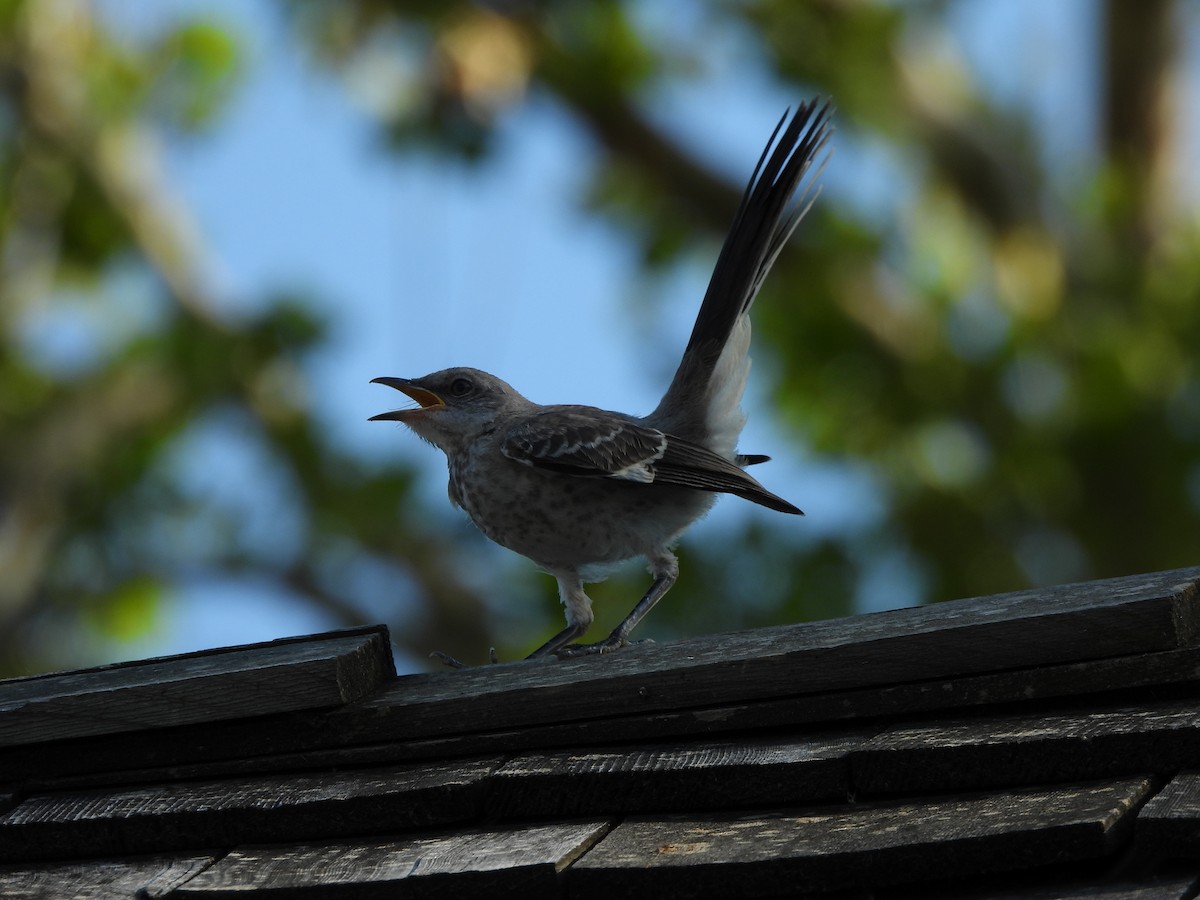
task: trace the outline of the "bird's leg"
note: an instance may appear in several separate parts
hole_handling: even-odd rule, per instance
[[[570,570],[552,571],[558,583],[560,596],[567,619],[567,626],[528,656],[527,659],[533,659],[558,653],[564,646],[581,637],[591,625],[594,618],[591,607],[591,600],[584,591],[582,582],[577,572]],[[466,664],[440,651],[435,651],[431,656],[437,658],[444,664],[453,668],[469,668]],[[497,662],[494,647],[490,653],[491,662]]]
[[[584,634],[592,623],[594,617],[592,612],[590,599],[584,591],[581,579],[575,571],[553,572],[558,582],[560,598],[564,608],[568,625],[528,656],[528,660],[558,653],[563,647]]]
[[[534,659],[552,654],[560,654],[563,647],[581,636],[586,632],[587,626],[568,625],[527,657],[527,659]]]
[[[561,658],[604,653],[619,649],[629,644],[629,636],[637,625],[674,584],[678,576],[678,561],[674,555],[665,550],[651,558],[651,572],[655,577],[651,586],[621,623],[602,641],[591,644],[564,646],[554,652]]]

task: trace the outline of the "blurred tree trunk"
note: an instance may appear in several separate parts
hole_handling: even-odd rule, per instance
[[[1171,118],[1171,82],[1178,46],[1174,33],[1178,17],[1175,0],[1106,0],[1103,19],[1102,102],[1102,149],[1122,188],[1119,195],[1121,218],[1127,223],[1121,240],[1126,249],[1140,258],[1152,249],[1160,233],[1158,225],[1168,201],[1173,125]]]

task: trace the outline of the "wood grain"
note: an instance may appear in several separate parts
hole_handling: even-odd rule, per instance
[[[928,801],[814,809],[766,815],[647,818],[626,820],[568,871],[569,895],[574,898],[611,898],[615,896],[694,897],[755,897],[874,884],[911,883],[937,878],[1019,869],[1104,856],[1128,829],[1131,810],[1151,791],[1150,779],[1132,779],[1121,782]]]
[[[931,888],[922,894],[923,900],[1193,900],[1200,885],[1200,874],[1194,869],[1187,871],[1171,871],[1179,867],[1168,867],[1166,872],[1137,875],[1124,874],[1107,877],[1093,872],[1090,877],[1058,879],[1042,874],[1015,879],[1017,883],[1006,886],[977,889],[960,884],[950,889]],[[887,893],[878,896],[877,900],[891,900]]]
[[[174,889],[202,871],[214,862],[214,857],[207,854],[175,857],[146,857],[128,860],[94,860],[21,866],[0,866],[0,896],[8,900],[113,900],[121,898],[144,900],[165,897]]]
[[[389,767],[353,771],[198,782],[179,782],[118,789],[31,796],[0,819],[0,859],[15,860],[113,855],[209,847],[230,847],[246,841],[278,841],[349,835],[463,822],[482,812],[482,781],[502,762],[499,758]]]
[[[1,747],[104,734],[265,715],[291,710],[327,708],[359,699],[395,675],[385,627],[380,627],[143,661],[70,673],[0,681]]]
[[[532,898],[557,896],[558,874],[608,830],[603,821],[469,831],[430,837],[399,837],[389,840],[238,849],[186,884],[174,896],[184,898],[244,897],[249,891],[272,891],[271,896],[306,897],[402,897],[442,900],[453,897]]]
[[[1183,766],[1200,764],[1200,703],[1194,698],[1170,702],[991,715],[893,726],[850,752],[854,789],[867,794],[900,793],[1041,784],[1144,773],[1172,774]]]
[[[516,817],[580,816],[609,813],[723,809],[761,805],[775,807],[788,804],[845,798],[850,789],[847,753],[864,742],[873,731],[770,738],[745,738],[733,741],[637,746],[567,752],[522,754],[504,765],[488,780],[487,810],[494,815]]]
[[[1200,859],[1200,771],[1187,771],[1179,774],[1142,809],[1137,818],[1137,842],[1146,850],[1160,855]],[[1200,764],[1200,757],[1195,762]]]
[[[0,751],[0,771],[25,778],[31,790],[73,790],[84,786],[184,778],[204,778],[420,760],[478,756],[542,749],[603,746],[616,741],[650,741],[695,736],[710,737],[791,726],[809,726],[885,717],[902,718],[938,710],[962,710],[1001,705],[1105,694],[1105,702],[1139,702],[1151,685],[1156,696],[1200,697],[1200,648],[1173,651],[797,697],[608,718],[407,741],[384,742],[391,726],[370,716],[353,720],[349,710],[340,711],[332,728],[325,713],[297,712],[261,719],[160,730],[134,742],[119,734],[88,739],[84,750],[76,740]]]
[[[360,755],[375,762],[476,755],[699,735],[714,736],[750,729],[879,717],[1134,689],[1141,686],[1199,681],[1200,649],[1192,647],[1070,661],[1030,663],[1027,644],[1050,656],[1056,640],[1072,654],[1113,650],[1086,628],[1062,632],[1063,617],[1087,622],[1089,596],[1101,605],[1100,619],[1114,615],[1135,629],[1144,618],[1156,623],[1149,637],[1135,633],[1119,639],[1124,646],[1173,640],[1187,633],[1196,593],[1187,577],[1200,569],[1152,577],[1090,583],[1057,598],[1045,596],[1048,635],[1041,635],[1041,593],[1031,592],[998,604],[1007,614],[1025,610],[1017,619],[987,618],[988,598],[784,629],[793,647],[807,640],[814,646],[786,654],[783,645],[763,649],[763,659],[743,659],[729,672],[711,658],[726,654],[725,638],[716,638],[700,670],[648,671],[640,678],[613,667],[636,668],[660,649],[673,653],[696,642],[631,649],[598,659],[496,666],[473,672],[399,678],[370,700],[328,711],[298,710],[261,718],[153,729],[134,742],[119,734],[0,749],[0,772],[32,785],[85,784],[96,773],[159,769],[165,778],[350,763],[356,754],[343,748],[370,745]],[[953,672],[962,653],[973,653],[982,641],[979,657],[1000,668],[984,672]],[[945,625],[951,632],[921,631],[914,650],[911,615],[919,613],[925,630]],[[777,676],[786,667],[794,673],[790,683]],[[1069,615],[1063,606],[1071,599],[1079,608]],[[997,629],[1008,634],[1002,641],[991,641]],[[783,691],[782,696],[754,696],[765,691]]]
[[[665,644],[635,646],[614,654],[561,661],[541,660],[401,678],[348,714],[346,719],[368,723],[379,736],[401,739],[528,726],[848,690],[1175,649],[1195,634],[1200,610],[1197,587],[1200,569],[1196,568],[965,600],[935,605]]]
[[[904,718],[931,712],[961,710],[1102,694],[1111,702],[1142,697],[1147,686],[1159,686],[1156,695],[1200,696],[1200,648],[1191,648],[1158,653],[908,683],[779,699],[605,718],[420,740],[393,745],[397,752],[415,757],[521,751],[533,748],[587,747],[617,741],[657,740],[693,736],[715,737],[724,734],[794,726],[823,727],[865,719]],[[348,709],[338,718],[349,718],[353,713]],[[371,732],[365,724],[363,739]]]

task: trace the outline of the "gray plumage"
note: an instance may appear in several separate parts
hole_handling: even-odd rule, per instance
[[[749,370],[750,308],[773,262],[811,204],[811,180],[799,188],[831,135],[829,106],[810,101],[780,121],[754,171],[723,246],[680,365],[659,406],[644,418],[577,405],[539,406],[497,377],[472,368],[452,368],[416,379],[380,378],[373,380],[402,391],[419,404],[417,409],[395,410],[372,418],[402,422],[446,453],[450,473],[449,495],[490,539],[533,560],[557,579],[568,625],[531,656],[605,652],[625,645],[633,628],[675,581],[679,564],[670,550],[685,529],[709,510],[717,493],[729,493],[784,513],[801,514],[798,508],[765,488],[743,468],[767,458],[738,454],[735,444],[745,421],[740,402]],[[623,622],[603,642],[573,646],[592,623],[591,603],[582,586],[623,560],[645,556],[655,581]]]

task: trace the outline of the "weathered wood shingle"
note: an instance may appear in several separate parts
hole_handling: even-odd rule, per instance
[[[401,679],[342,716],[348,729],[359,728],[390,739],[409,739],[491,729],[501,729],[592,720],[608,716],[705,708],[724,703],[825,694],[943,678],[1125,656],[1181,648],[1196,634],[1200,616],[1194,569],[978,598],[793,626],[784,626],[658,645],[637,645],[602,659],[576,658],[545,665],[513,664]]]
[[[1167,786],[1149,802],[1139,818],[1139,837],[1145,849],[1162,854],[1200,860],[1200,771],[1185,771],[1174,777]],[[1192,764],[1200,768],[1200,762],[1194,758]]]
[[[128,788],[34,794],[0,821],[0,859],[39,859],[65,855],[82,857],[205,847],[253,841],[286,841],[409,829],[467,821],[481,815],[483,781],[503,760],[496,758],[369,768],[352,771],[148,784]]]
[[[218,722],[294,710],[338,706],[365,696],[395,675],[384,628],[380,627],[317,637],[162,658],[83,671],[10,680],[0,684],[1,747],[33,744],[54,740],[168,727],[195,722]]]
[[[942,878],[972,873],[990,873],[1102,857],[1132,828],[1132,811],[1150,793],[1150,779],[1136,778],[1110,783],[893,804],[872,804],[737,816],[633,818],[620,825],[569,872],[570,895],[585,900],[603,900],[617,895],[676,897],[778,896],[791,892],[927,881],[934,872]]]
[[[986,787],[1009,784],[1045,784],[1077,778],[1097,779],[1137,770],[1149,773],[1172,773],[1200,758],[1200,706],[1194,698],[1136,705],[1125,703],[1040,712],[1024,712],[957,719],[939,719],[893,726],[852,751],[856,787],[868,793],[904,793]]]
[[[115,900],[120,897],[147,900],[172,896],[172,892],[211,866],[217,858],[210,854],[190,856],[142,856],[126,860],[82,860],[20,866],[0,866],[0,896],[8,900]]]
[[[1200,721],[1199,568],[662,645],[595,658],[519,663],[395,678],[383,629],[361,630],[0,684],[0,896],[29,897],[453,897],[773,896],[848,890],[870,897],[1193,897],[1200,881]]]
[[[499,768],[489,780],[488,812],[500,816],[549,816],[562,817],[686,809],[710,810],[844,799],[850,792],[848,752],[864,743],[869,733],[840,731],[833,734],[776,738],[751,738],[521,754]]]
[[[293,897],[327,897],[335,889],[339,896],[403,896],[439,900],[448,896],[544,898],[557,893],[559,872],[590,848],[609,828],[602,820],[490,830],[469,829],[456,833],[392,838],[387,840],[266,848],[242,847],[184,885],[174,896],[189,898],[245,897],[250,890],[285,892]]]

